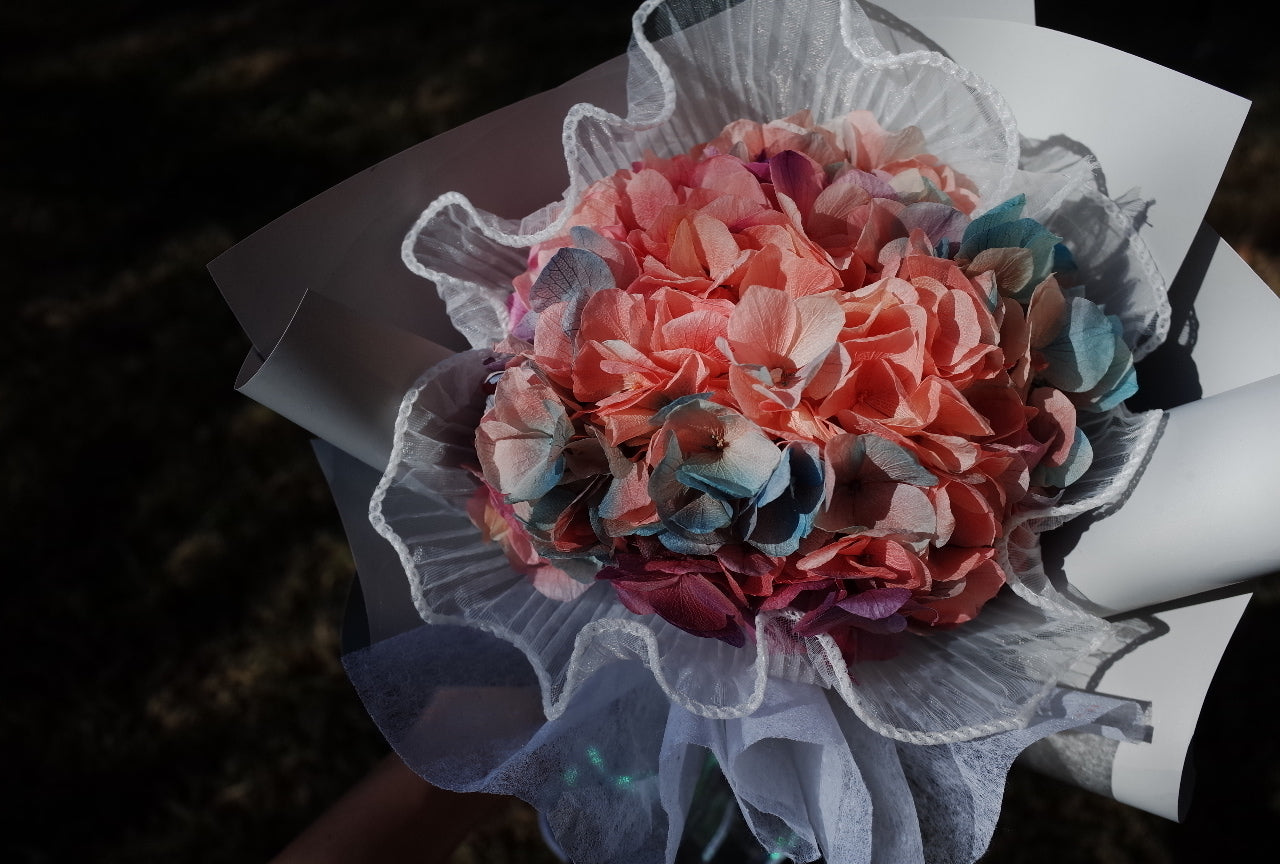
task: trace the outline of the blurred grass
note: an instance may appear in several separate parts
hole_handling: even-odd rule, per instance
[[[0,160],[4,327],[0,406],[7,586],[0,622],[8,659],[0,729],[19,790],[2,845],[6,862],[243,861],[268,858],[386,750],[340,672],[336,628],[352,568],[344,539],[303,432],[230,391],[247,344],[203,269],[208,260],[287,209],[389,154],[516,99],[548,88],[624,49],[631,4],[490,2],[319,4],[282,0],[216,2],[20,3],[0,8]],[[1196,861],[1211,851],[1243,855],[1280,813],[1280,757],[1254,727],[1276,707],[1276,687],[1252,680],[1276,655],[1274,584],[1238,633],[1202,725],[1202,792],[1190,825],[1179,827],[1105,800],[1015,771],[989,861]],[[1079,4],[1041,16],[1052,26],[1083,33],[1235,89],[1258,100],[1208,218],[1274,287],[1280,286],[1280,122],[1276,71],[1224,32],[1163,16],[1132,28]],[[458,851],[456,862],[545,861],[529,811],[517,807]],[[1093,21],[1111,33],[1087,34],[1078,25]]]

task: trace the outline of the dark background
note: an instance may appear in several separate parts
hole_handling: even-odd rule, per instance
[[[0,847],[5,861],[253,861],[268,858],[386,751],[338,666],[338,625],[352,566],[338,522],[302,431],[230,390],[248,345],[204,270],[206,262],[275,216],[383,157],[520,97],[548,88],[625,49],[631,4],[607,2],[366,2],[355,4],[280,1],[72,3],[17,1],[0,7],[0,327],[0,457],[3,467],[3,695],[0,723],[11,801]],[[1200,781],[1189,824],[1180,826],[1016,770],[988,862],[1197,862],[1213,854],[1252,861],[1280,819],[1280,759],[1274,727],[1280,582],[1266,579],[1233,643],[1203,716],[1197,748]],[[1172,17],[1161,3],[1041,4],[1041,23],[1111,44],[1256,100],[1208,219],[1274,288],[1280,287],[1278,74],[1256,21]],[[459,849],[454,862],[546,861],[528,811],[515,806]]]

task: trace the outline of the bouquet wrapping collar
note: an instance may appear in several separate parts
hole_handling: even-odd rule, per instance
[[[481,410],[482,356],[507,333],[509,285],[526,268],[526,247],[555,237],[588,185],[654,152],[683,153],[739,117],[767,121],[808,109],[820,120],[868,108],[886,129],[918,126],[933,153],[974,180],[984,210],[1016,193],[1026,195],[1028,214],[1068,241],[1091,297],[1121,322],[1125,342],[1138,359],[1162,341],[1169,323],[1163,283],[1125,210],[1100,191],[1093,165],[1047,145],[1023,153],[1012,116],[995,90],[939,54],[921,49],[904,30],[874,23],[853,3],[645,3],[636,14],[625,119],[586,104],[571,109],[562,136],[571,181],[564,198],[517,222],[480,211],[457,193],[441,196],[423,213],[404,243],[405,264],[437,285],[456,327],[476,348],[431,367],[406,396],[397,421],[393,457],[371,504],[371,521],[400,555],[422,620],[431,624],[347,656],[348,671],[371,712],[405,761],[434,783],[451,788],[516,794],[538,805],[575,861],[671,861],[708,752],[727,779],[754,834],[767,849],[800,860],[867,861],[972,860],[986,847],[998,813],[1004,778],[1013,757],[1035,739],[1069,728],[1107,729],[1115,737],[1144,735],[1142,706],[1067,689],[1063,681],[1086,681],[1102,657],[1141,635],[1142,626],[1105,622],[1057,595],[1039,562],[1038,534],[1079,514],[1107,509],[1124,499],[1159,431],[1160,413],[1133,414],[1120,407],[1096,414],[1087,427],[1096,457],[1088,473],[1057,500],[1026,508],[1007,523],[999,548],[1011,586],[964,627],[915,639],[896,658],[849,667],[829,638],[808,636],[796,650],[771,650],[775,640],[794,640],[781,613],[761,614],[755,643],[737,648],[626,610],[608,584],[597,583],[569,603],[539,593],[473,525],[465,507],[476,486],[467,464]]]
[[[1021,169],[1019,139],[1011,113],[991,87],[935,52],[889,53],[858,6],[842,3],[743,3],[712,15],[714,5],[652,3],[636,12],[626,119],[584,104],[569,111],[563,135],[571,183],[564,199],[516,223],[477,210],[459,194],[445,194],[426,209],[406,239],[403,254],[410,268],[436,282],[455,324],[478,350],[430,368],[405,398],[397,424],[393,459],[371,504],[374,526],[394,545],[404,563],[419,611],[429,623],[466,623],[501,637],[524,652],[540,681],[546,717],[558,718],[594,673],[627,657],[647,667],[668,699],[701,717],[738,718],[757,712],[773,679],[831,688],[875,733],[914,743],[954,742],[1023,727],[1058,680],[1101,647],[1135,635],[1065,602],[1050,586],[1038,559],[1038,534],[1078,514],[1106,507],[1123,498],[1158,430],[1159,414],[1133,415],[1118,406],[1084,421],[1095,453],[1093,468],[1056,501],[1026,506],[1008,522],[998,548],[1012,587],[966,626],[911,641],[899,657],[850,670],[828,636],[808,637],[800,650],[774,651],[770,646],[789,640],[784,614],[763,613],[755,623],[761,638],[742,648],[692,636],[661,620],[628,612],[607,584],[597,583],[571,603],[547,597],[511,569],[499,547],[481,542],[465,511],[475,484],[468,470],[481,409],[482,353],[505,336],[510,281],[525,270],[526,247],[556,236],[587,185],[654,152],[678,153],[713,137],[735,118],[769,119],[808,109],[825,118],[868,107],[886,128],[919,127],[932,153],[975,180],[984,210],[1014,192],[1027,196],[1027,213],[1066,239],[1079,262],[1088,295],[1122,322],[1126,341],[1138,359],[1162,340],[1169,320],[1163,282],[1124,210],[1100,192],[1088,159],[1044,173]],[[1064,154],[1044,146],[1026,164],[1037,168]]]

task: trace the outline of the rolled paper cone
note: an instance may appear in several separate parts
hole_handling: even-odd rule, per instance
[[[390,326],[318,293],[307,293],[280,341],[265,359],[252,351],[239,373],[238,390],[380,471],[384,468],[391,452],[395,421],[402,398],[421,371],[454,354],[451,350],[406,330]]]
[[[1159,635],[1114,659],[1092,690],[1099,693],[1118,694],[1147,703],[1154,728],[1150,742],[1125,741],[1085,731],[1069,732],[1043,739],[1023,754],[1022,763],[1042,772],[1170,820],[1180,821],[1186,816],[1195,777],[1188,756],[1205,696],[1226,646],[1251,596],[1245,588],[1236,588],[1240,593],[1208,600],[1197,599],[1151,616]]]
[[[1280,565],[1280,541],[1274,497],[1280,472],[1280,447],[1275,446],[1275,430],[1280,424],[1280,375],[1170,409],[1166,427],[1130,498],[1117,511],[1088,525],[1064,560],[1063,571],[1070,586],[1104,614],[1122,613],[1219,588],[1270,572]]]

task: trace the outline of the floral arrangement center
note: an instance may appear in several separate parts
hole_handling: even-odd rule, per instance
[[[972,218],[979,202],[976,185],[931,154],[919,129],[884,130],[869,112],[857,111],[819,125],[806,113],[766,123],[738,119],[712,140],[671,158],[652,156],[587,187],[558,237],[532,247],[509,303],[508,335],[491,352],[488,405],[475,436],[479,483],[471,518],[541,593],[568,602],[602,579],[634,614],[656,614],[686,632],[740,646],[754,639],[757,614],[782,611],[796,637],[829,635],[849,662],[891,656],[904,633],[955,627],[974,618],[1007,580],[999,543],[1022,506],[1050,501],[1088,469],[1093,453],[1077,412],[1109,411],[1137,389],[1121,324],[1072,285],[1073,259],[1058,237],[1023,212],[1018,196]]]

